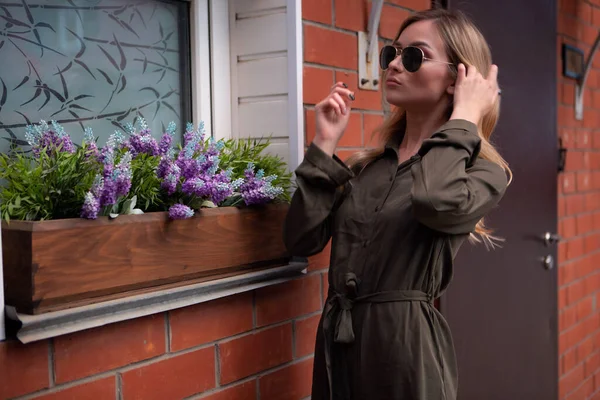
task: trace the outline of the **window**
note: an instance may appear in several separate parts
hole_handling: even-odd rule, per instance
[[[143,116],[155,134],[162,134],[163,128],[172,119],[180,125],[191,118],[189,30],[190,21],[189,3],[180,1],[169,1],[97,0],[89,2],[58,0],[29,0],[3,4],[0,14],[6,29],[0,50],[4,62],[0,75],[2,107],[0,111],[0,129],[3,135],[2,151],[6,151],[11,144],[22,145],[26,125],[41,120],[57,120],[76,138],[83,135],[83,126],[90,126],[102,144],[115,129],[121,129],[136,117]]]
[[[111,133],[144,116],[154,135],[160,135],[168,122],[175,121],[181,129],[189,121],[202,121],[215,138],[250,138],[270,136],[273,144],[268,151],[276,153],[295,166],[302,155],[301,113],[300,82],[302,68],[301,57],[300,5],[294,0],[154,0],[143,2],[132,0],[26,0],[22,2],[8,2],[0,7],[0,17],[7,35],[0,37],[0,55],[5,61],[0,73],[0,151],[8,151],[11,145],[24,145],[25,126],[43,119],[59,121],[74,138],[83,137],[83,128],[90,126],[102,145]]]
[[[204,121],[206,130],[216,138],[246,138],[271,137],[272,144],[266,151],[280,155],[293,171],[304,155],[304,135],[302,101],[302,31],[301,2],[297,0],[94,0],[28,0],[7,2],[0,0],[0,60],[0,151],[5,152],[15,145],[25,145],[25,127],[42,119],[60,122],[76,141],[83,139],[83,127],[91,127],[101,146],[115,130],[120,130],[137,117],[144,117],[155,136],[161,135],[168,122],[175,121],[181,129],[187,121]],[[3,318],[2,267],[0,258],[0,341],[3,337]]]

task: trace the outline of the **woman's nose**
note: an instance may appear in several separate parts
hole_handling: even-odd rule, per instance
[[[400,55],[395,58],[390,63],[388,68],[391,69],[392,69],[396,72],[404,72],[404,68],[401,61],[401,57]]]

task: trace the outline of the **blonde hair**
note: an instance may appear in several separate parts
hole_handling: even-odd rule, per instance
[[[396,41],[404,30],[412,24],[421,21],[430,20],[434,21],[443,40],[448,58],[453,65],[451,69],[456,75],[456,67],[459,63],[475,66],[483,76],[487,76],[492,62],[490,49],[483,35],[463,13],[441,9],[432,9],[412,14],[406,19],[401,26],[395,40]],[[380,147],[376,149],[369,149],[356,153],[349,158],[347,162],[353,170],[360,170],[380,155],[383,151],[383,146],[393,137],[404,132],[406,128],[406,116],[404,110],[396,107],[391,116],[374,133],[379,133]],[[478,123],[478,132],[481,139],[481,148],[479,157],[497,164],[503,168],[509,177],[509,184],[512,179],[512,173],[507,163],[489,140],[497,123],[499,115],[499,99],[494,106]],[[471,241],[482,242],[492,247],[503,239],[492,236],[492,230],[486,227],[482,218],[476,225],[475,232],[470,235]],[[451,103],[446,115],[448,119],[452,113],[453,107]]]

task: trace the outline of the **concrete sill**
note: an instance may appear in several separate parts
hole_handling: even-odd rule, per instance
[[[289,281],[305,275],[308,264],[307,259],[294,259],[291,263],[285,266],[270,269],[217,280],[129,297],[86,306],[53,312],[33,316],[17,313],[14,307],[7,305],[6,310],[7,317],[17,322],[20,326],[16,334],[17,338],[23,343],[28,343],[67,334],[126,320],[132,319],[163,312],[196,304]]]

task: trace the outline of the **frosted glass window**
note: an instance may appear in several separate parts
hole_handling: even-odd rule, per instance
[[[83,127],[90,126],[100,138],[99,145],[103,145],[110,134],[138,116],[145,117],[155,137],[160,136],[165,126],[172,120],[180,126],[191,119],[189,20],[191,4],[187,1],[165,0],[0,0],[0,151],[6,152],[12,143],[23,145],[25,125],[42,120],[58,120],[78,143],[83,137]]]

